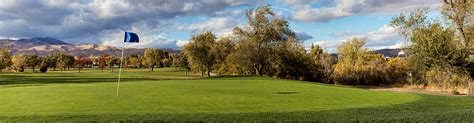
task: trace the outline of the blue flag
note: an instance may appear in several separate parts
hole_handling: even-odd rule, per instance
[[[124,42],[127,43],[127,42],[130,43],[139,43],[139,38],[137,34],[130,32],[125,32]]]

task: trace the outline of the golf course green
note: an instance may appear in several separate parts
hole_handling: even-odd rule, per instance
[[[224,77],[202,78],[196,74],[184,75],[184,72],[173,68],[160,68],[154,72],[150,72],[144,69],[138,70],[128,69],[124,71],[122,81],[120,85],[120,94],[116,97],[117,71],[86,70],[81,72],[73,71],[54,71],[46,73],[0,73],[0,120],[62,120],[85,121],[132,120],[148,120],[219,121],[236,120],[243,121],[258,120],[262,121],[283,120],[299,120],[306,121],[311,120],[334,121],[393,121],[416,120],[441,121],[457,121],[474,120],[474,97],[451,97],[375,91],[349,87],[301,81],[285,80],[266,77],[247,76],[239,77]]]

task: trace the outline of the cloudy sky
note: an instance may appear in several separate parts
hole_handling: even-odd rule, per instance
[[[0,7],[0,39],[8,36],[12,38],[53,37],[74,44],[102,44],[116,46],[121,46],[124,31],[130,31],[138,33],[141,39],[141,43],[131,46],[139,48],[147,47],[162,48],[179,48],[190,40],[191,35],[207,30],[213,31],[220,36],[230,35],[233,27],[246,25],[244,14],[245,10],[258,6],[269,5],[276,12],[278,17],[284,18],[290,21],[290,26],[298,35],[303,44],[307,47],[313,44],[321,44],[327,51],[334,52],[334,48],[347,39],[353,37],[364,37],[368,39],[367,47],[372,49],[389,48],[395,48],[404,44],[402,39],[398,36],[393,28],[387,25],[393,17],[402,12],[421,7],[429,7],[436,11],[441,4],[441,0],[201,0],[76,0],[2,0]],[[438,12],[432,12],[429,16],[433,18],[439,18]]]

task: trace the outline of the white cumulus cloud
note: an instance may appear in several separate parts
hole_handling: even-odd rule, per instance
[[[405,44],[407,43],[404,39],[399,36],[394,27],[392,27],[388,25],[384,25],[377,30],[372,32],[367,32],[362,34],[346,35],[342,38],[346,38],[347,39],[331,40],[326,40],[311,42],[305,44],[305,47],[308,48],[313,44],[317,44],[323,46],[327,51],[332,52],[336,52],[336,48],[342,44],[342,43],[351,39],[355,37],[358,38],[363,38],[367,39],[367,43],[364,47],[368,48],[372,50],[385,49],[390,48],[388,49],[400,48]],[[351,33],[346,33],[347,31],[341,33],[349,34],[353,34]]]
[[[293,0],[282,0],[282,2],[292,6],[293,10],[292,17],[291,19],[295,21],[312,22],[326,22],[334,19],[358,15],[364,15],[377,13],[398,12],[406,10],[410,10],[415,8],[424,7],[429,7],[434,8],[439,7],[442,3],[442,1],[432,0],[303,0],[299,1]],[[315,4],[320,5],[320,7],[314,7]]]

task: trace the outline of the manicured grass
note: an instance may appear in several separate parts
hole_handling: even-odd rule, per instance
[[[163,68],[153,72],[146,72],[146,70],[128,70],[124,72],[124,81],[121,85],[120,96],[115,96],[116,82],[116,74],[109,71],[103,72],[96,70],[87,70],[80,73],[73,72],[29,73],[18,74],[14,73],[0,73],[0,120],[92,120],[106,121],[111,120],[192,120],[199,121],[203,120],[226,121],[236,120],[243,121],[258,120],[262,121],[285,120],[362,121],[380,120],[385,121],[423,120],[436,121],[455,121],[474,120],[474,98],[468,97],[446,97],[400,93],[372,91],[342,86],[329,85],[299,81],[282,80],[265,77],[237,77],[199,78],[195,73],[190,76],[184,76],[184,72],[170,68]]]
[[[117,82],[117,80],[119,69],[105,69],[104,71],[93,69],[84,69],[80,72],[74,69],[67,71],[49,71],[46,73],[35,73],[31,71],[32,70],[27,68],[28,72],[22,73],[0,73],[0,85],[11,84],[36,84],[41,83],[45,84],[50,83],[83,83],[106,82]],[[194,79],[201,76],[195,73],[188,73],[188,75],[185,75],[184,71],[178,70],[175,68],[161,68],[155,69],[153,73],[147,69],[123,69],[122,82],[133,81],[158,80]]]

